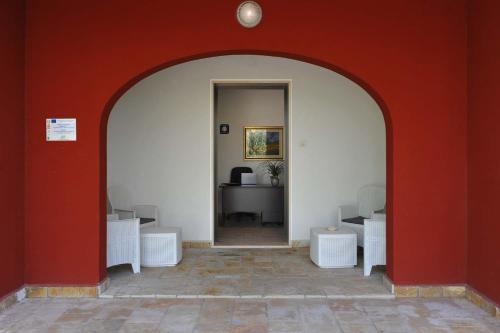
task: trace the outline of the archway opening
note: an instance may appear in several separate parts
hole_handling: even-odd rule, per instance
[[[124,88],[109,106],[110,118],[103,121],[103,149],[103,170],[101,180],[102,206],[106,213],[109,209],[106,200],[108,187],[123,184],[133,193],[131,202],[152,203],[159,207],[160,224],[182,226],[184,240],[192,244],[199,242],[213,243],[214,182],[209,181],[213,174],[211,167],[213,138],[210,105],[210,79],[260,80],[264,79],[290,79],[293,84],[291,101],[293,113],[290,142],[291,193],[290,198],[290,244],[296,246],[308,245],[310,228],[339,224],[338,206],[357,201],[360,187],[374,184],[387,186],[387,270],[391,276],[392,260],[391,179],[392,175],[390,123],[380,101],[356,82],[325,67],[285,58],[254,55],[235,55],[209,58],[168,66],[141,80],[135,80]],[[193,141],[185,145],[179,144],[176,137]],[[192,188],[197,188],[200,193],[193,193]],[[177,190],[164,192],[167,187]]]

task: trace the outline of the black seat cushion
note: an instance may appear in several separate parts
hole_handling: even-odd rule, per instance
[[[140,224],[151,223],[149,222],[153,222],[156,220],[153,218],[140,218]]]
[[[342,219],[343,222],[356,224],[360,225],[364,225],[364,219],[366,219],[366,218],[361,216],[357,216],[357,217]]]

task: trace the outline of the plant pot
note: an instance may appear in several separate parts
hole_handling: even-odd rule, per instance
[[[271,176],[270,178],[271,182],[271,185],[274,186],[278,186],[279,184],[279,177],[275,176]]]

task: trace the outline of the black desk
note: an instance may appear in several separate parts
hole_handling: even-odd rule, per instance
[[[278,223],[283,224],[284,220],[284,186],[278,186],[274,187],[270,185],[242,185],[236,186],[223,184],[218,187],[221,189],[222,217],[224,222],[228,214],[238,213],[236,212],[254,213],[260,216],[262,223]]]

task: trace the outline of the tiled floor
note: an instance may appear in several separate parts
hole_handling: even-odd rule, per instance
[[[375,269],[370,277],[363,277],[362,260],[358,258],[358,266],[354,268],[332,269],[320,269],[310,261],[308,248],[295,248],[291,249],[184,249],[182,262],[177,267],[153,268],[143,268],[140,274],[132,274],[128,265],[109,268],[110,286],[103,297],[214,297],[245,297],[250,298],[273,297],[316,298],[320,297],[341,298],[370,297],[388,298],[393,297],[382,283],[382,269]]]
[[[378,332],[500,332],[500,320],[496,319],[464,299],[409,299],[387,300],[328,300],[324,299],[306,300],[275,299],[261,300],[227,299],[86,299],[29,299],[17,304],[0,314],[0,332],[143,332],[196,333],[279,332],[287,333],[300,332],[327,333],[344,332],[359,332],[363,333]]]

